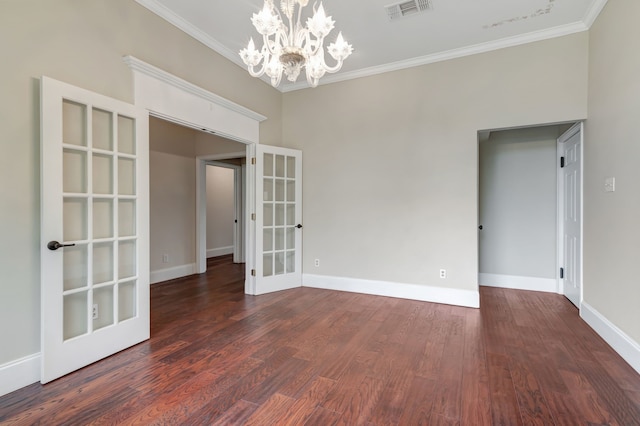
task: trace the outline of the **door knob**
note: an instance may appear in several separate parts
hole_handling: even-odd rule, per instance
[[[75,244],[62,244],[57,241],[51,241],[47,244],[47,248],[50,250],[54,251],[60,248],[64,247],[68,247],[75,246]]]
[[[297,224],[296,227],[296,228],[301,229],[303,226],[301,224]]]
[[[483,230],[483,226],[481,225],[479,225],[478,229],[481,230]]]

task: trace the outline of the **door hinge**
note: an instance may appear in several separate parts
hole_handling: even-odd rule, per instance
[[[560,159],[560,167],[563,168],[565,167],[565,158],[563,155]]]
[[[256,271],[257,270],[253,269],[251,271],[251,276],[256,276]]]
[[[251,220],[255,221],[256,219],[256,215],[257,214],[253,213],[251,215]]]
[[[256,159],[257,158],[253,157],[251,159],[251,164],[254,165],[256,164]]]
[[[560,279],[563,279],[564,277],[564,268],[561,267],[560,270]]]

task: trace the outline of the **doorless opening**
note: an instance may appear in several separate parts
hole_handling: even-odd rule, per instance
[[[558,235],[559,223],[558,212],[562,204],[558,197],[559,166],[557,156],[558,138],[571,127],[573,123],[510,129],[504,129],[479,132],[479,177],[478,244],[479,262],[478,285],[551,292],[562,292],[559,270],[561,261],[558,256],[562,250]]]

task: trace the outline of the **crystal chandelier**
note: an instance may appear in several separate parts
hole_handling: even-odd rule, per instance
[[[314,3],[312,18],[308,18],[305,26],[301,26],[302,9],[308,4],[308,0],[280,0],[280,11],[274,5],[274,0],[265,0],[263,8],[260,12],[254,14],[251,20],[258,33],[263,36],[263,45],[260,50],[256,50],[253,38],[249,41],[248,46],[240,51],[240,55],[252,77],[259,77],[266,73],[270,77],[272,86],[277,87],[281,80],[283,71],[289,81],[295,82],[303,67],[310,87],[316,87],[320,78],[327,72],[334,73],[340,70],[344,61],[353,51],[352,46],[344,40],[341,31],[334,43],[329,44],[327,51],[337,63],[332,67],[325,63],[324,39],[334,27],[335,23],[330,16],[326,16],[322,3],[316,8]],[[289,25],[285,26],[282,15],[287,17]]]

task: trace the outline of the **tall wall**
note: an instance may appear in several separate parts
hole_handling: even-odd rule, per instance
[[[0,164],[0,193],[3,197],[0,212],[0,235],[12,244],[0,244],[0,366],[40,352],[40,236],[39,77],[44,75],[121,100],[133,102],[133,74],[121,59],[126,55],[131,55],[268,117],[260,126],[260,142],[270,144],[281,144],[281,94],[266,84],[249,76],[238,67],[131,0],[53,1],[27,0],[2,0],[0,10],[0,51],[3,63],[0,69],[0,126],[2,130]]]
[[[284,94],[283,109],[283,131],[285,144],[304,151],[304,250],[303,269],[305,273],[329,277],[387,281],[391,291],[401,283],[457,290],[477,291],[478,253],[477,224],[478,206],[478,130],[505,128],[586,119],[588,34],[573,35],[472,56]],[[446,279],[439,278],[439,268],[449,271]],[[320,259],[320,267],[314,267],[314,259]]]
[[[640,146],[638,134],[638,120],[640,116],[640,57],[637,46],[640,34],[637,18],[640,14],[640,2],[633,0],[610,0],[590,30],[588,120],[585,127],[584,170],[584,301],[636,342],[635,346],[640,348],[640,286],[638,282],[640,274],[640,228],[638,224],[640,216],[640,168],[637,161],[640,156]],[[616,177],[616,192],[604,192],[605,177]],[[635,367],[640,370],[640,361]]]

